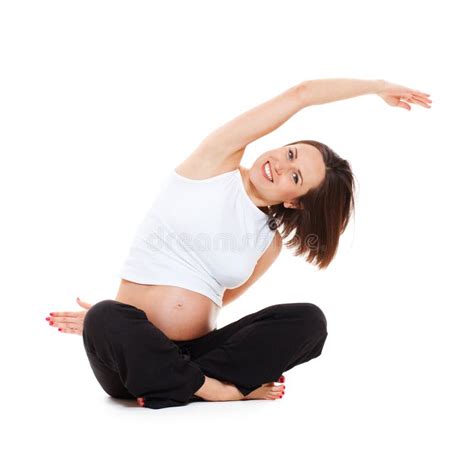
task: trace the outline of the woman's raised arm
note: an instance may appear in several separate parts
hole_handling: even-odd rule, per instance
[[[205,164],[209,167],[222,167],[226,162],[232,167],[239,164],[246,146],[252,142],[264,136],[278,128],[301,109],[313,105],[323,104],[367,94],[375,94],[381,97],[390,105],[404,108],[410,110],[408,103],[421,105],[429,108],[431,101],[426,93],[382,80],[365,80],[341,78],[304,81],[286,90],[280,94],[245,112],[218,128],[206,137],[192,154],[185,161],[187,166],[198,168]]]
[[[280,94],[245,112],[218,128],[206,137],[192,154],[185,160],[189,164],[198,167],[203,163],[207,163],[212,167],[222,164],[230,158],[235,158],[238,164],[246,146],[252,142],[277,129],[291,117],[304,107],[302,83],[285,90]]]
[[[340,78],[334,79],[323,79],[307,81],[303,84],[304,93],[303,98],[304,106],[323,104],[368,94],[375,94],[383,98],[388,105],[405,108],[410,111],[410,107],[405,101],[424,106],[429,108],[428,103],[432,102],[428,97],[430,95],[414,89],[381,80],[364,80]]]

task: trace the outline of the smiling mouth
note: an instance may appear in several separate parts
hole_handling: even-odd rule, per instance
[[[268,160],[262,167],[262,171],[265,178],[271,182],[273,182],[273,176],[271,168],[270,163]]]

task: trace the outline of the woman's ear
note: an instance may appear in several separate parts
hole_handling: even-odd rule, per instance
[[[303,209],[303,205],[298,201],[294,201],[290,202],[284,202],[284,207],[287,208],[294,209],[298,209],[302,210]]]

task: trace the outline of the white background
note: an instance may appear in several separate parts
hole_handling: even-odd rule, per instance
[[[467,2],[408,2],[251,2],[53,1],[29,2],[17,0],[0,3],[1,274],[3,321],[1,341],[3,457],[12,468],[27,463],[43,466],[245,466],[261,464],[330,467],[473,467],[473,406],[472,195],[473,162],[472,125],[472,24]],[[50,311],[77,310],[76,295],[91,303],[116,296],[120,269],[137,226],[160,187],[163,176],[189,155],[207,134],[234,117],[302,81],[323,78],[383,79],[432,94],[432,109],[414,105],[410,111],[389,106],[375,94],[304,109],[277,130],[250,145],[241,164],[248,168],[261,153],[301,138],[325,142],[351,163],[357,181],[356,210],[331,267],[321,272],[285,249],[270,271],[243,296],[220,312],[219,327],[274,303],[311,301],[320,306],[327,316],[329,335],[321,357],[286,372],[286,393],[282,400],[190,404],[184,407],[151,410],[111,399],[99,386],[88,364],[80,336],[61,334],[44,320]]]

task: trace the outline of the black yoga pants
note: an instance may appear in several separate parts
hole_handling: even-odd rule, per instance
[[[143,397],[145,407],[156,409],[184,405],[190,402],[204,400],[194,394],[204,383],[206,376],[234,384],[244,396],[265,383],[278,381],[282,373],[297,365],[318,357],[321,353],[328,333],[326,317],[318,306],[307,302],[275,304],[267,307],[196,339],[181,341],[171,340],[148,320],[144,311],[128,304],[108,299],[94,304],[86,314],[83,329],[83,342],[93,373],[106,393],[115,398],[133,399]]]

